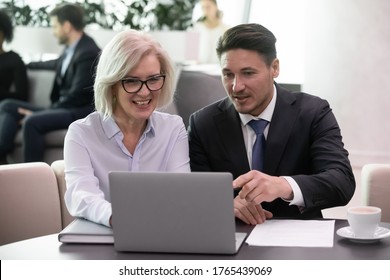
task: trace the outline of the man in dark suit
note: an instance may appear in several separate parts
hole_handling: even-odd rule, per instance
[[[14,138],[21,123],[23,131],[23,153],[25,162],[42,161],[44,152],[44,134],[54,130],[65,129],[75,120],[83,117],[93,111],[93,79],[94,67],[97,61],[100,49],[91,37],[84,33],[83,9],[78,5],[74,4],[63,4],[55,8],[50,14],[53,31],[60,43],[66,46],[64,53],[57,59],[49,61],[31,63],[26,66],[31,69],[47,69],[56,71],[55,79],[51,94],[51,108],[40,108],[28,103],[10,99],[3,101],[0,105],[0,157],[3,156],[13,148]]]
[[[232,184],[238,193],[234,200],[235,216],[249,224],[258,224],[271,217],[307,218],[320,218],[322,209],[347,204],[354,194],[355,182],[347,152],[343,144],[340,129],[328,102],[318,97],[299,92],[291,92],[279,86],[274,80],[279,74],[279,61],[276,55],[276,38],[269,30],[259,24],[242,24],[229,29],[221,36],[217,48],[222,70],[222,81],[228,96],[192,114],[189,125],[190,161],[192,171],[231,172],[235,179]],[[263,139],[262,149],[264,156],[260,160],[264,166],[254,171],[260,152],[251,152],[257,137],[250,123],[254,120],[262,119],[266,126],[259,139]],[[257,160],[252,163],[253,157]]]

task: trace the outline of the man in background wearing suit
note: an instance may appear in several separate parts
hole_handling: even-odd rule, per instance
[[[216,48],[222,70],[222,81],[228,97],[203,108],[191,115],[189,127],[190,161],[192,171],[231,172],[235,179],[232,184],[238,193],[234,199],[235,216],[248,224],[259,224],[272,217],[307,218],[322,218],[321,209],[347,204],[354,194],[355,182],[347,152],[344,146],[338,124],[328,102],[318,97],[300,92],[291,92],[279,86],[274,80],[279,74],[279,61],[276,55],[276,39],[271,31],[258,24],[242,24],[227,30],[221,37]],[[251,119],[261,119],[265,126],[264,132],[259,136],[262,141],[262,158],[259,170],[254,170],[261,152],[255,152],[252,157],[252,150],[257,137],[251,125]],[[252,163],[253,158],[257,159]]]
[[[49,61],[31,63],[26,66],[31,69],[44,69],[56,71],[55,79],[51,94],[51,108],[40,108],[28,103],[11,99],[5,100],[0,104],[0,157],[4,157],[6,153],[13,149],[14,138],[21,124],[23,132],[23,153],[25,162],[42,161],[44,153],[44,134],[53,130],[66,129],[74,120],[87,116],[93,109],[93,80],[94,66],[97,61],[100,49],[91,37],[84,33],[84,16],[82,8],[75,4],[62,4],[54,9],[50,14],[51,23],[54,35],[58,38],[60,44],[64,44],[66,47],[64,52],[58,59]]]

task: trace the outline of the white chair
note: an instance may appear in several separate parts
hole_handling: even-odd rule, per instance
[[[380,207],[382,210],[382,222],[390,222],[390,164],[367,164],[363,166],[361,174],[362,194],[363,200],[367,205]]]
[[[52,169],[48,164],[41,162],[36,162],[32,163],[24,163],[0,165],[0,245],[49,234],[58,233],[62,228],[60,198],[56,177]]]

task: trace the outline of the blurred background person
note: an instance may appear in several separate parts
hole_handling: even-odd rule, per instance
[[[218,58],[216,54],[216,48],[219,37],[228,29],[227,25],[223,23],[223,13],[218,7],[217,0],[200,0],[198,4],[200,7],[202,12],[202,16],[195,22],[193,27],[193,31],[199,32],[199,49],[198,62],[202,64],[218,64],[219,62]]]
[[[51,103],[50,108],[42,108],[26,102],[13,99],[3,100],[0,104],[0,158],[4,158],[6,154],[14,148],[14,141],[16,133],[22,127],[22,136],[23,156],[25,162],[43,161],[44,155],[44,135],[51,131],[68,128],[69,124],[75,120],[84,117],[93,111],[93,76],[100,49],[94,40],[84,32],[85,23],[83,9],[77,4],[62,3],[54,8],[50,14],[50,20],[54,35],[58,40],[60,44],[65,45],[65,51],[58,59],[46,61],[34,62],[27,64],[28,69],[43,69],[56,71],[53,86],[50,97]]]
[[[28,87],[27,72],[26,67],[20,56],[15,52],[11,50],[6,52],[3,47],[4,42],[10,43],[13,38],[13,33],[14,29],[10,18],[5,10],[0,10],[0,101],[7,98],[11,98],[24,101],[28,101]]]

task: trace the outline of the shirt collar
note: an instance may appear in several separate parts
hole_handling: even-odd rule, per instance
[[[112,117],[108,117],[104,118],[101,113],[100,116],[104,132],[109,139],[115,136],[116,134],[121,133],[119,126],[118,126],[115,121]],[[143,134],[144,135],[150,134],[152,136],[156,135],[155,134],[155,128],[153,114],[152,114],[147,123],[147,125]]]
[[[68,48],[65,48],[68,50],[66,51],[73,52],[74,52],[76,48],[76,47],[79,42],[81,38],[77,40],[70,45],[66,47]]]

